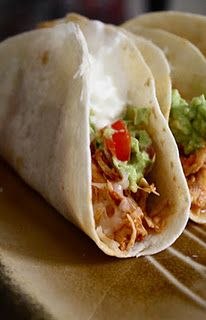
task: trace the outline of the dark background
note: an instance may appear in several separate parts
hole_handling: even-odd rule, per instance
[[[90,18],[97,19],[110,23],[118,24],[134,16],[144,12],[162,10],[174,10],[185,11],[203,14],[206,14],[206,0],[51,0],[47,1],[43,0],[30,1],[26,0],[0,0],[0,41],[10,36],[35,27],[37,23],[41,21],[63,17],[66,13],[75,12],[85,15]]]
[[[119,24],[126,20],[144,12],[164,10],[173,10],[184,11],[202,14],[206,14],[206,0],[52,0],[48,1],[42,0],[31,1],[23,0],[0,0],[0,41],[12,35],[35,28],[36,24],[42,21],[63,17],[66,13],[75,12],[82,14],[90,18],[97,19],[110,23]],[[6,278],[3,270],[3,266],[0,265],[0,319],[4,320],[11,319],[17,320],[42,319],[48,318],[40,306],[36,309],[27,298],[23,296],[9,284],[9,279]]]

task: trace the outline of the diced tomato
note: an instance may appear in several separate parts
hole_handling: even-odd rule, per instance
[[[114,133],[110,139],[106,139],[106,145],[111,154],[117,157],[117,159],[123,161],[127,161],[130,159],[131,147],[131,139],[130,134],[124,121],[123,120],[119,120],[114,123],[110,126],[117,132]]]
[[[122,120],[118,120],[112,124],[111,127],[115,130],[125,130],[126,132],[127,128],[127,127],[124,121]]]

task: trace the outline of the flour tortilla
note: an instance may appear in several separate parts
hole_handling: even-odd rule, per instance
[[[121,28],[121,31],[125,33],[133,42],[140,52],[151,71],[155,82],[155,86],[157,98],[162,112],[166,119],[169,119],[169,114],[171,102],[171,90],[170,67],[164,54],[159,48],[150,41],[140,36],[136,36],[132,33],[125,30],[126,29]],[[46,28],[56,26],[54,25],[70,22],[78,23],[78,24],[82,30],[88,25],[89,19],[84,16],[74,13],[70,13],[63,18],[44,22],[39,24],[38,27],[42,28]]]
[[[185,100],[190,100],[194,97],[202,94],[206,94],[206,60],[202,53],[190,42],[182,38],[168,32],[158,29],[143,28],[136,23],[131,21],[124,24],[123,27],[132,32],[136,35],[142,36],[150,40],[161,49],[164,53],[170,65],[171,73],[172,86],[174,89],[178,89],[181,95]]]
[[[171,107],[172,92],[171,73],[169,64],[162,50],[151,41],[141,36],[137,36],[132,33],[125,30],[126,34],[133,42],[135,44],[142,55],[144,60],[150,69],[155,81],[155,86],[157,99],[161,110],[164,116],[167,120],[169,119],[170,105]]]
[[[206,59],[196,46],[187,40],[166,31],[158,29],[153,29],[142,27],[139,23],[139,18],[126,22],[123,26],[127,29],[132,32],[136,35],[140,35],[152,41],[164,51],[169,63],[171,67],[171,74],[172,84],[173,88],[178,89],[182,97],[187,100],[191,100],[194,96],[199,96],[202,94],[206,95]],[[206,223],[206,214],[202,213],[197,215],[196,213],[191,211],[190,218],[194,221],[198,223]]]
[[[91,22],[83,34],[77,25],[72,23],[62,24],[53,28],[33,31],[8,39],[0,44],[0,94],[1,98],[0,119],[0,153],[29,185],[37,191],[54,207],[69,220],[75,224],[93,239],[98,246],[107,254],[119,257],[130,257],[156,253],[171,245],[183,231],[188,219],[190,203],[187,186],[178,156],[178,151],[173,137],[169,130],[167,123],[160,111],[155,94],[154,80],[149,69],[136,48],[122,32],[98,22]],[[104,243],[96,232],[92,208],[90,139],[89,134],[89,114],[90,100],[94,86],[93,82],[95,69],[92,67],[91,56],[101,59],[107,73],[116,85],[117,90],[125,89],[125,104],[130,103],[135,106],[140,107],[146,106],[152,109],[148,127],[148,131],[153,139],[157,155],[157,159],[151,177],[161,195],[153,204],[153,209],[161,201],[167,201],[167,206],[163,210],[167,217],[166,224],[161,233],[149,236],[129,251],[125,252],[113,247],[110,243]]]
[[[206,39],[205,35],[206,25],[206,16],[197,14],[183,12],[171,11],[162,11],[160,12],[156,12],[144,14],[137,17],[131,20],[138,22],[138,24],[145,27],[162,29],[166,31],[170,32],[186,39],[192,42],[196,46],[197,46],[202,53],[206,56]]]

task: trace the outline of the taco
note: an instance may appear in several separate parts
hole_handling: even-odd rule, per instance
[[[167,58],[171,68],[171,75],[173,90],[172,104],[170,110],[169,124],[178,145],[181,160],[190,191],[192,204],[191,207],[191,219],[196,222],[202,223],[206,223],[206,158],[205,154],[206,148],[206,106],[204,94],[206,94],[206,60],[202,53],[189,41],[168,32],[158,29],[144,28],[138,24],[138,18],[136,24],[136,20],[125,22],[124,27],[138,35],[143,36],[152,41],[163,50]]]
[[[188,40],[198,47],[201,52],[206,56],[206,40],[205,36],[206,24],[206,16],[192,13],[181,12],[175,11],[162,11],[160,12],[156,12],[144,14],[137,17],[129,21],[134,21],[140,25],[145,27],[162,29],[184,38]]]
[[[190,201],[187,186],[178,156],[178,150],[166,121],[160,111],[155,94],[154,80],[140,53],[133,44],[122,32],[98,22],[90,22],[82,32],[78,26],[72,23],[62,24],[52,28],[32,31],[9,39],[0,44],[0,92],[1,100],[0,123],[0,153],[29,185],[37,191],[54,207],[69,220],[75,224],[94,240],[97,245],[107,254],[119,257],[139,256],[158,252],[172,244],[182,232],[188,220]]]

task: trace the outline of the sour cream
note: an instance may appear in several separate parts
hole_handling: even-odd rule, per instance
[[[121,115],[124,109],[126,103],[127,97],[127,90],[123,86],[119,85],[120,81],[116,79],[122,76],[121,72],[116,69],[114,62],[114,56],[111,60],[112,52],[111,47],[109,51],[106,47],[102,47],[96,55],[90,55],[91,68],[90,81],[90,107],[92,111],[92,121],[97,128],[101,128],[112,123],[114,121]]]

